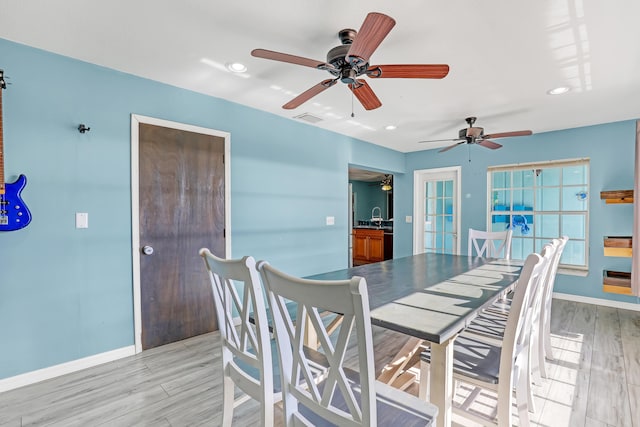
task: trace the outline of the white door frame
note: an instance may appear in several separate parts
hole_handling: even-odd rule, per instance
[[[142,350],[142,337],[141,291],[140,274],[140,259],[139,188],[139,125],[142,123],[208,135],[224,138],[224,165],[225,187],[224,191],[225,233],[225,253],[227,258],[231,258],[231,234],[230,189],[231,185],[230,178],[230,133],[211,129],[134,114],[131,114],[131,165],[132,245],[133,287],[134,317],[134,330],[135,352],[139,354]],[[205,273],[203,269],[203,278]]]
[[[423,201],[424,197],[424,183],[428,181],[448,179],[453,179],[455,194],[454,201],[455,235],[455,248],[456,254],[460,253],[460,215],[459,211],[461,204],[461,166],[416,170],[414,172],[413,230],[413,254],[423,253],[424,249],[424,223],[425,209]]]

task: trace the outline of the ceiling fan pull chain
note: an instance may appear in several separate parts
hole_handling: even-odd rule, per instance
[[[352,93],[351,106],[352,111],[351,113],[351,117],[353,118],[355,117],[354,110],[354,94],[352,90],[351,95]]]

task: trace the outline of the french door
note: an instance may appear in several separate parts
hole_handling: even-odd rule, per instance
[[[460,254],[460,242],[458,237],[460,233],[460,217],[458,211],[460,204],[460,167],[419,170],[414,172],[414,246],[413,250],[414,254],[429,252],[451,254]]]

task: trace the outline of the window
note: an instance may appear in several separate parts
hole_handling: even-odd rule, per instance
[[[490,222],[488,229],[498,232],[510,227],[513,231],[512,250],[512,259],[525,259],[530,252],[539,252],[547,241],[568,234],[569,239],[561,260],[561,267],[586,271],[588,267],[588,229],[589,159],[577,159],[561,161],[488,167],[488,175],[489,201],[488,206]]]

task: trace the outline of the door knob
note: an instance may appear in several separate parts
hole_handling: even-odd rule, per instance
[[[147,245],[142,247],[142,253],[146,255],[152,255],[154,251],[153,247]]]

